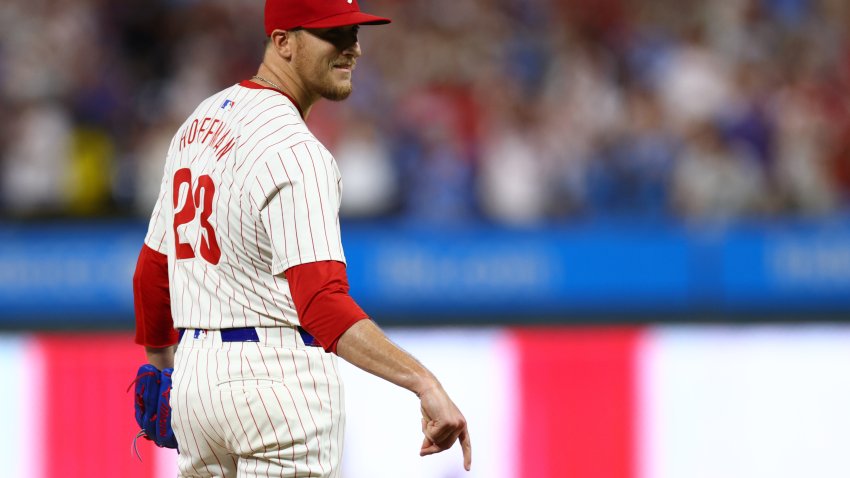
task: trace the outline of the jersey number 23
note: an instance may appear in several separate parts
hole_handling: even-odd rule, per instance
[[[210,175],[202,175],[198,177],[194,191],[192,187],[192,174],[190,169],[183,168],[176,171],[173,179],[174,233],[176,248],[176,260],[196,258],[195,250],[192,244],[181,242],[177,229],[179,226],[193,222],[198,217],[201,229],[200,237],[197,242],[200,256],[205,260],[213,265],[218,264],[221,254],[216,237],[215,231],[209,220],[212,210],[213,200],[215,193],[215,185]],[[185,201],[181,201],[181,189],[186,185]],[[200,208],[200,215],[196,213]]]

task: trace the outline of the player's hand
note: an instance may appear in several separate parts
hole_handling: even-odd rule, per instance
[[[420,395],[422,417],[422,431],[425,436],[420,451],[420,456],[425,456],[441,452],[452,447],[455,441],[460,441],[464,460],[464,467],[468,472],[471,468],[472,451],[471,443],[466,421],[463,415],[441,386],[437,386],[428,390]]]

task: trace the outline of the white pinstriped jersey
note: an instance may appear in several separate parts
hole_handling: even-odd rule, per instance
[[[341,243],[338,215],[341,192],[340,174],[334,158],[310,132],[292,101],[278,91],[243,82],[223,90],[204,101],[178,130],[169,147],[160,194],[152,215],[145,243],[150,247],[168,256],[171,305],[175,327],[211,329],[258,326],[267,327],[299,324],[287,281],[282,273],[290,267],[303,263],[326,260],[345,261]]]

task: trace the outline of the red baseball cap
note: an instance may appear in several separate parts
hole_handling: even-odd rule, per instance
[[[275,29],[288,30],[298,27],[309,28],[331,28],[343,26],[363,24],[373,25],[390,23],[390,19],[367,14],[360,11],[357,0],[266,0],[265,7],[265,25],[266,35],[270,36]]]

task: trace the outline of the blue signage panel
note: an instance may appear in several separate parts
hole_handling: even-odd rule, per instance
[[[146,227],[133,223],[124,225],[106,224],[62,224],[26,227],[5,225],[0,228],[0,318],[26,319],[36,321],[43,320],[55,323],[65,319],[96,323],[121,317],[132,317],[132,277]]]
[[[618,230],[574,230],[524,231],[481,228],[467,231],[441,232],[406,229],[390,233],[367,230],[347,230],[344,237],[352,293],[367,309],[396,313],[469,313],[509,315],[554,314],[567,311],[653,309],[662,307],[679,309],[689,304],[693,293],[691,285],[691,244],[680,234],[635,233],[625,234]]]
[[[391,225],[344,225],[343,236],[353,297],[371,314],[396,318],[432,316],[468,317],[483,320],[490,316],[523,318],[591,313],[624,315],[639,313],[720,313],[828,311],[850,314],[850,227],[742,227],[706,233],[671,228],[591,227],[521,230],[480,227],[451,230],[431,230]],[[0,321],[29,321],[56,324],[67,320],[96,325],[132,322],[132,275],[146,225],[138,223],[104,224],[0,225]]]
[[[773,310],[850,311],[850,228],[844,227],[801,227],[785,228],[740,229],[729,233],[720,247],[723,266],[720,279],[722,289],[721,294],[725,309],[738,311]]]

